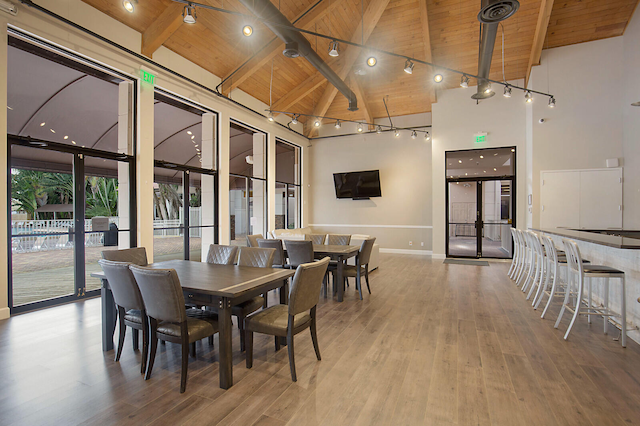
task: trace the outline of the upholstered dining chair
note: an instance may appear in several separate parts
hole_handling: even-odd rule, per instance
[[[129,268],[130,262],[122,262],[100,259],[98,262],[103,270],[111,289],[118,312],[119,332],[119,338],[118,345],[115,357],[115,362],[119,362],[125,341],[126,327],[132,328],[135,332],[142,331],[143,343],[141,365],[141,375],[145,372],[148,349],[149,338],[148,333],[148,318],[145,312],[145,308],[140,291],[134,277]],[[137,339],[134,338],[134,350],[137,345]]]
[[[287,254],[289,258],[289,267],[292,269],[296,269],[299,265],[312,262],[314,261],[314,254],[313,245],[312,241],[305,240],[303,241],[286,241],[284,242],[287,249]]]
[[[264,239],[263,235],[261,234],[255,234],[253,235],[247,235],[247,246],[250,247],[258,247],[258,243],[257,240],[260,239]]]
[[[330,259],[326,257],[320,261],[299,265],[294,276],[290,293],[289,305],[278,304],[251,315],[245,321],[245,338],[247,346],[246,357],[246,368],[252,368],[253,358],[253,332],[275,336],[276,350],[280,349],[278,337],[286,337],[292,381],[297,381],[294,353],[294,336],[309,327],[317,360],[321,360],[317,337],[316,324],[316,308],[320,293],[323,278],[326,272]]]
[[[184,392],[186,388],[189,348],[191,344],[191,353],[195,358],[195,342],[204,338],[212,336],[218,332],[217,315],[209,314],[205,311],[199,310],[199,318],[194,318],[187,315],[181,284],[175,270],[171,269],[154,269],[130,265],[131,270],[140,289],[150,324],[150,340],[149,359],[145,377],[146,381],[150,378],[154,363],[157,347],[158,339],[169,342],[181,344],[182,354],[180,393]]]
[[[325,243],[326,235],[327,234],[307,234],[306,236],[308,240],[312,241],[313,245],[314,244],[320,245]]]
[[[285,259],[282,240],[278,239],[257,239],[258,247],[263,248],[268,248],[275,249],[275,252],[272,267],[277,268],[283,268],[285,265]]]
[[[145,266],[148,264],[146,250],[143,246],[134,248],[115,250],[105,250],[101,252],[102,258],[109,261],[120,262],[126,262],[141,266]],[[126,315],[128,318],[127,322],[130,324],[140,324],[140,327],[129,325],[132,329],[132,341],[134,350],[139,350],[139,335],[142,325],[142,317],[134,318],[140,310],[136,309],[130,309],[131,312],[127,312]],[[110,283],[109,279],[106,280]]]
[[[328,237],[328,245],[348,245],[350,244],[351,236],[350,234],[329,234]]]
[[[360,267],[361,277],[364,275],[366,282],[369,294],[371,294],[368,275],[371,255],[376,238],[368,238],[362,242],[358,257]],[[358,267],[357,265],[345,265],[343,271],[343,275],[347,281],[349,277],[357,278]],[[362,300],[362,285],[358,286],[360,299]]]
[[[238,249],[238,247],[234,246],[230,246],[214,244],[211,244],[207,255],[206,262],[211,264],[228,265],[233,265],[235,261]]]

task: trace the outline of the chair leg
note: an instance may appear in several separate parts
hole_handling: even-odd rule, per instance
[[[196,358],[196,343],[195,341],[190,344],[190,353],[193,358]]]
[[[311,311],[311,316],[312,318],[310,326],[310,331],[313,344],[317,359],[319,362],[321,359],[317,336],[316,321],[316,307],[314,307]]]
[[[138,350],[139,348],[139,330],[135,329],[132,329],[132,343],[134,351]]]
[[[621,276],[621,287],[622,285],[621,294],[621,343],[622,347],[626,347],[626,336],[627,332],[626,319],[626,287],[625,276]]]
[[[148,319],[144,313],[142,316],[142,334],[143,344],[141,364],[141,374],[144,374],[145,372],[147,360],[149,345],[149,328]]]
[[[212,334],[210,337],[209,335],[208,341],[210,346],[214,346],[214,337]]]
[[[279,337],[277,336],[274,337],[275,343],[275,350],[276,352],[280,350],[281,346]]]
[[[118,348],[116,352],[115,361],[118,362],[121,356],[121,355],[125,341],[126,329],[124,318],[124,312],[125,314],[124,308],[118,306],[119,336]]]
[[[296,383],[297,379],[295,367],[294,348],[294,342],[292,329],[290,328],[287,334],[287,344],[289,359],[290,368],[292,379]]]
[[[184,393],[186,389],[187,376],[188,366],[189,346],[188,339],[188,334],[187,336],[183,336],[182,347],[181,373],[180,393]]]
[[[368,272],[369,274],[368,265],[369,264],[365,265],[365,279],[367,286],[369,294],[371,294],[370,286],[369,281]]]
[[[148,363],[145,376],[145,380],[149,379],[151,375],[157,350],[158,340],[156,332],[157,326],[157,320],[150,318],[150,337],[149,335],[150,340],[149,355]]]
[[[254,332],[245,330],[244,333],[245,333],[246,357],[246,368],[252,368],[253,360],[253,333]],[[277,342],[277,338],[276,336],[276,340]]]
[[[244,352],[246,347],[245,335],[244,330],[244,317],[242,317],[238,316],[238,324],[240,331],[240,344],[241,352]]]
[[[359,284],[358,283],[358,279],[356,276],[356,285],[358,288],[360,300],[363,300],[362,291],[362,285],[361,280]]]

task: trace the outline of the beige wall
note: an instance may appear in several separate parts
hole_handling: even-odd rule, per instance
[[[309,173],[309,225],[321,232],[363,234],[375,236],[382,249],[399,250],[431,251],[431,145],[421,134],[416,140],[410,139],[410,132],[403,131],[400,138],[395,138],[391,132],[314,140],[309,151],[310,156]],[[366,200],[336,199],[332,173],[379,169],[382,196]],[[394,125],[404,127],[430,124],[430,113],[422,115],[394,118]],[[344,123],[341,132],[349,131],[352,126]],[[327,128],[323,134],[336,132]]]
[[[219,113],[220,125],[218,129],[221,159],[227,154],[228,162],[229,122],[232,118],[266,132],[269,138],[277,137],[302,147],[303,166],[306,170],[308,140],[231,103],[123,52],[98,41],[89,36],[39,12],[20,4],[18,15],[14,17],[1,13],[0,25],[9,24],[118,70],[138,80],[141,66],[156,76],[156,86],[193,101]],[[102,13],[79,0],[39,0],[38,4],[136,52],[141,50],[141,34]],[[155,61],[212,89],[220,82],[219,78],[162,46],[153,56]],[[219,214],[220,224],[220,241],[224,243],[229,238],[228,195],[228,167],[223,163],[220,168]],[[146,110],[138,113],[138,136],[139,152],[151,152],[152,148],[148,144],[153,143],[153,120]],[[7,292],[8,281],[6,261],[0,264],[0,319],[8,315]],[[0,53],[0,108],[6,112],[6,41],[3,41]],[[242,102],[257,111],[264,111],[268,106],[237,89],[232,94],[233,98]],[[147,252],[152,253],[151,226],[139,226],[139,241],[148,245]],[[0,257],[7,259],[8,236],[6,225],[0,232]],[[139,193],[138,213],[149,211],[150,197]],[[2,149],[0,173],[6,180],[6,149]],[[140,189],[149,187],[149,170],[142,177],[146,182],[140,180],[136,183]],[[0,203],[6,203],[6,185],[0,185]],[[0,134],[6,135],[6,114],[0,120]],[[7,213],[6,205],[0,209],[0,219]],[[140,225],[150,221],[150,217],[141,219]],[[274,215],[274,210],[272,205],[268,215]],[[306,208],[305,193],[303,189],[303,202]],[[138,92],[139,102],[145,98]],[[6,144],[5,135],[0,143]],[[148,165],[150,160],[146,158],[143,162]],[[279,117],[284,122],[288,121],[283,117]]]

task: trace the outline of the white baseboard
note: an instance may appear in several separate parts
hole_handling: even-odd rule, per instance
[[[431,256],[433,251],[429,250],[419,250],[399,249],[381,248],[380,251],[382,253],[399,254],[418,255]]]
[[[435,259],[439,259],[443,260],[446,259],[446,255],[444,254],[432,254],[432,258]]]
[[[10,309],[7,307],[3,308],[0,308],[0,320],[7,319],[10,317]]]

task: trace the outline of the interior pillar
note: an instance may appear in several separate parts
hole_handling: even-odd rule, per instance
[[[267,231],[275,230],[276,226],[276,150],[276,141],[274,135],[270,133],[267,140],[267,210],[268,214],[267,227]]]
[[[132,155],[132,148],[133,100],[133,84],[129,81],[124,81],[119,84],[118,119],[118,152],[123,154]],[[129,170],[129,163],[118,162],[118,229],[130,229],[131,224],[130,217],[130,192],[131,188]],[[123,249],[130,248],[130,232],[118,232],[118,248]]]
[[[139,122],[138,131],[138,139],[136,156],[137,212],[137,243],[139,247],[146,247],[148,261],[153,263],[153,196],[154,190],[153,186],[154,178],[154,85],[141,79],[139,92],[138,111]]]
[[[201,168],[210,169],[215,169],[215,147],[216,115],[209,113],[202,114],[202,138],[201,142],[202,160]],[[203,174],[201,176],[201,221],[202,225],[211,225],[215,223],[214,211],[215,207],[215,183],[214,176]],[[201,228],[201,261],[206,262],[209,246],[215,243],[215,228]]]
[[[230,118],[228,113],[224,110],[219,115],[219,148],[218,171],[218,196],[219,226],[219,244],[226,245],[230,244],[230,223],[229,200],[229,185],[230,125]]]
[[[10,314],[8,299],[8,284],[9,264],[8,260],[9,232],[11,221],[8,215],[8,184],[7,180],[9,174],[7,169],[8,165],[7,152],[8,154],[7,137],[7,58],[8,48],[7,21],[0,18],[0,28],[2,28],[0,42],[0,107],[3,112],[0,117],[0,156],[3,160],[0,163],[0,223],[8,225],[0,234],[0,277],[0,320],[8,318]]]
[[[252,184],[253,202],[253,208],[250,218],[250,222],[253,234],[261,234],[266,237],[265,198],[266,182],[259,180],[253,180]],[[265,160],[266,152],[265,134],[258,132],[253,134],[253,177],[266,178],[265,169],[266,164]]]

